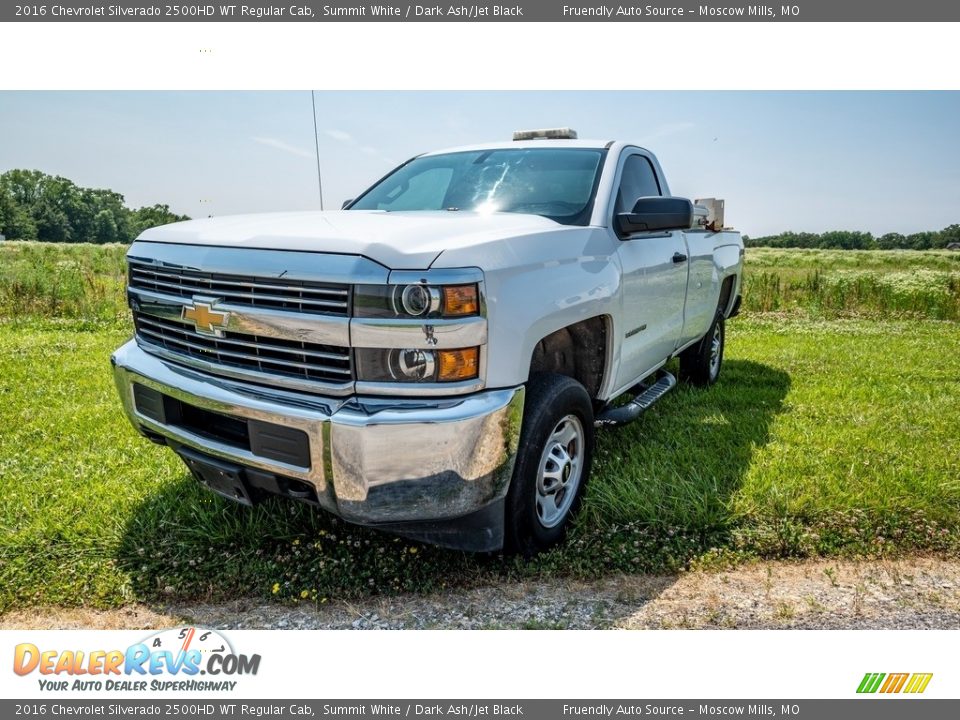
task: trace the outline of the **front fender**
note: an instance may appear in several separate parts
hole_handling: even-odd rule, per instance
[[[598,316],[610,316],[615,322],[619,318],[621,273],[605,233],[595,228],[578,228],[573,232],[558,232],[513,239],[509,261],[485,271],[488,311],[487,387],[507,387],[526,382],[534,349],[540,340],[563,327]]]

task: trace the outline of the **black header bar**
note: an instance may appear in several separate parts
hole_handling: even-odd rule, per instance
[[[675,1],[621,3],[599,2],[569,3],[562,0],[522,0],[518,2],[390,2],[376,3],[336,0],[287,2],[260,0],[243,2],[157,3],[138,0],[116,0],[105,2],[94,0],[62,0],[58,2],[0,3],[0,22],[429,22],[945,22],[960,21],[960,3],[937,0],[791,0],[765,3]]]

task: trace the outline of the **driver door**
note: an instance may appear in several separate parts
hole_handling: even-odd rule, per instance
[[[621,347],[617,386],[622,388],[641,378],[663,363],[677,348],[682,333],[689,265],[685,234],[680,230],[641,232],[619,238],[618,250],[622,271],[621,316]],[[644,154],[635,151],[623,158],[615,205],[614,214],[631,210],[638,197],[657,196],[662,194],[653,166]]]

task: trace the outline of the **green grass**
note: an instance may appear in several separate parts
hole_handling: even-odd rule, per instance
[[[130,332],[124,322],[39,321],[0,325],[0,538],[0,610],[26,604],[115,605],[130,600],[174,600],[274,595],[308,602],[378,593],[432,590],[511,577],[592,576],[622,570],[671,570],[692,562],[822,554],[881,554],[916,550],[953,553],[960,547],[960,353],[960,324],[933,321],[791,320],[760,316],[732,321],[723,381],[709,391],[681,387],[636,424],[601,434],[595,471],[580,519],[566,545],[531,564],[495,557],[471,557],[348,526],[299,504],[276,500],[249,510],[201,490],[170,452],[140,439],[122,416],[109,373],[108,355]]]
[[[595,468],[582,513],[566,545],[530,563],[444,551],[349,526],[307,506],[276,500],[248,510],[201,489],[171,452],[142,440],[123,418],[109,370],[109,354],[131,334],[124,298],[123,246],[56,245],[0,242],[0,595],[0,611],[31,604],[116,605],[132,600],[224,599],[246,594],[304,602],[491,582],[503,577],[594,576],[621,571],[673,570],[698,563],[727,563],[752,558],[960,551],[960,332],[957,278],[960,252],[748,250],[744,315],[731,322],[723,379],[709,391],[680,387],[634,425],[600,433]]]
[[[756,312],[784,311],[811,317],[922,318],[960,320],[960,252],[942,251],[872,251],[751,248],[747,250],[744,279],[744,310]]]
[[[0,247],[0,317],[40,316],[107,320],[117,318],[126,313],[124,256],[129,246],[117,244],[100,245],[27,242],[1,242]]]
[[[747,250],[744,286],[744,310],[748,312],[784,312],[805,317],[920,318],[960,320],[960,252],[940,251],[863,251],[751,248]],[[126,316],[124,255],[128,246],[21,242],[0,242],[0,317],[37,316],[107,320]]]

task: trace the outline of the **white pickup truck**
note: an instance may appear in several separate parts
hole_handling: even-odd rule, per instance
[[[591,465],[595,428],[633,421],[676,382],[662,367],[678,355],[680,377],[701,386],[717,380],[723,357],[726,320],[739,309],[743,246],[739,233],[723,229],[722,202],[673,198],[656,157],[648,150],[623,142],[577,140],[575,132],[566,129],[517,133],[512,141],[426,153],[405,162],[339,211],[230,216],[172,224],[145,231],[129,249],[128,295],[137,334],[111,357],[126,415],[143,435],[178,452],[196,478],[220,494],[248,505],[274,494],[312,503],[347,520],[449,547],[478,551],[508,549],[528,556],[560,541],[582,498]]]

